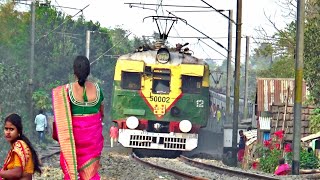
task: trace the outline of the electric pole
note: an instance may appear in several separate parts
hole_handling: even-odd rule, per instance
[[[246,48],[245,65],[245,82],[244,103],[244,119],[247,119],[248,115],[248,78],[249,80],[248,73],[249,57],[249,43],[250,39],[249,36],[246,36]]]
[[[292,172],[295,175],[299,175],[300,163],[301,129],[301,116],[302,98],[302,94],[303,72],[303,68],[304,40],[304,32],[305,10],[305,0],[298,0],[297,3],[297,16],[296,47],[296,52],[295,81],[295,89],[294,116],[294,122],[293,149]]]
[[[29,92],[30,90],[29,99],[29,113],[30,119],[33,119],[33,105],[32,100],[34,80],[33,81],[34,75],[34,60],[35,42],[35,4],[34,0],[32,0],[31,5],[31,26],[30,43],[31,47],[30,48],[30,70],[29,87]]]
[[[233,123],[232,144],[232,150],[233,148],[232,157],[233,165],[237,167],[237,147],[238,133],[239,103],[239,99],[240,79],[240,64],[241,44],[241,36],[242,16],[242,0],[237,0],[237,11],[236,32],[236,49],[235,70],[234,91],[234,96],[233,117]]]
[[[90,35],[91,31],[89,30],[87,30],[86,33],[86,56],[89,60],[90,48]]]
[[[229,123],[231,119],[230,118],[231,113],[230,108],[230,93],[232,73],[231,65],[232,55],[232,34],[233,10],[229,10],[229,15],[228,32],[228,49],[227,66],[227,75],[226,92],[226,122],[228,122]]]

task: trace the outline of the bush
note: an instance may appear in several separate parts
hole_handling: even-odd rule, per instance
[[[310,116],[310,129],[312,133],[316,133],[320,131],[320,108],[317,108],[313,110],[311,115]]]
[[[266,155],[265,153],[260,159],[260,169],[264,172],[270,173],[274,173],[275,170],[279,163],[279,157],[281,157],[282,153],[282,151],[281,150],[274,149],[272,150],[266,151]]]
[[[278,164],[279,159],[283,157],[283,155],[285,159],[288,164],[292,164],[292,160],[293,154],[291,148],[291,144],[286,144],[282,149],[280,145],[282,141],[283,136],[283,132],[278,131],[277,133],[276,131],[273,138],[269,140],[264,142],[264,146],[262,146],[258,147],[257,151],[260,158],[259,164],[260,168],[263,172],[272,173],[274,172],[279,163]],[[309,152],[305,149],[301,148],[300,153],[300,169],[314,169],[319,168],[320,164],[320,162],[318,158],[313,152]]]
[[[319,160],[317,156],[312,152],[309,152],[305,149],[304,149],[300,151],[300,169],[315,169],[319,167]]]

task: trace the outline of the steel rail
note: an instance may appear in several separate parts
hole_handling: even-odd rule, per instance
[[[206,178],[195,176],[178,171],[164,167],[148,162],[138,157],[136,154],[132,153],[132,155],[133,159],[140,163],[148,166],[153,167],[160,170],[168,172],[172,175],[177,178],[189,179],[196,180],[209,180]]]
[[[179,160],[184,162],[189,165],[203,169],[204,169],[221,174],[232,175],[238,177],[242,177],[252,179],[256,179],[274,180],[278,180],[281,178],[269,176],[258,174],[248,172],[244,171],[240,171],[222,167],[214,165],[203,163],[196,161],[182,155],[180,155]]]
[[[48,149],[45,154],[39,154],[40,157],[39,157],[41,161],[42,161],[51,157],[52,156],[60,153],[60,146],[58,145],[54,146],[48,146]]]

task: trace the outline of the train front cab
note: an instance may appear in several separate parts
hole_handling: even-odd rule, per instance
[[[165,64],[147,65],[142,61],[118,60],[115,73],[115,81],[119,81],[120,87],[114,87],[113,103],[113,107],[122,107],[116,105],[118,99],[123,97],[120,92],[126,86],[132,83],[126,77],[125,84],[122,80],[124,75],[133,74],[139,74],[139,78],[134,80],[134,84],[138,84],[137,88],[131,90],[133,94],[127,102],[121,105],[126,107],[121,111],[123,113],[113,120],[118,123],[119,129],[119,142],[125,147],[152,149],[169,150],[190,151],[196,148],[198,143],[198,132],[200,128],[206,125],[207,121],[208,108],[207,104],[209,93],[208,89],[209,71],[207,66],[190,64],[170,65]],[[163,87],[156,86],[157,83],[161,83]],[[186,88],[191,85],[195,88]],[[186,89],[193,93],[188,94]]]

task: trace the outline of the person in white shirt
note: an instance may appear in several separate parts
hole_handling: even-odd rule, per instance
[[[36,131],[38,132],[39,138],[39,142],[42,143],[43,143],[44,139],[44,132],[46,128],[47,130],[47,119],[45,115],[43,114],[43,110],[39,110],[39,114],[35,117]]]

